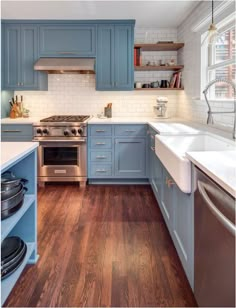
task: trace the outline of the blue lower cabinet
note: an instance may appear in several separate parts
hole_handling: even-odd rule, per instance
[[[193,263],[194,253],[193,255],[194,249],[194,233],[193,228],[194,224],[193,203],[193,195],[184,193],[179,189],[177,185],[174,185],[174,197],[173,220],[173,236],[172,236],[175,246],[184,269],[191,286],[193,287],[193,270],[194,266]]]
[[[147,183],[147,163],[148,161],[147,156],[148,150],[146,144],[146,138],[147,126],[142,124],[141,125],[133,124],[135,125],[117,124],[111,125],[97,124],[89,125],[88,126],[88,175],[89,179],[98,179],[102,182],[103,178],[107,180],[110,179],[110,182],[119,183]]]
[[[146,143],[144,138],[127,139],[123,138],[124,139],[116,138],[115,141],[115,176],[126,177],[146,177]]]
[[[170,234],[174,243],[177,252],[190,284],[193,290],[194,266],[194,233],[193,194],[186,194],[180,190],[159,159],[154,152],[150,137],[149,143],[150,147],[149,154],[149,180],[163,216]]]
[[[4,141],[19,141],[17,142],[24,141],[32,141],[33,137],[33,131],[32,124],[2,124],[1,127],[1,140]]]

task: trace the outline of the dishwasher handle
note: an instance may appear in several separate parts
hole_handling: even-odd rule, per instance
[[[236,228],[234,224],[226,217],[220,212],[210,199],[204,187],[205,186],[204,183],[198,180],[198,188],[200,193],[206,202],[206,203],[213,214],[218,220],[220,222],[221,222],[228,231],[235,236],[236,232]]]

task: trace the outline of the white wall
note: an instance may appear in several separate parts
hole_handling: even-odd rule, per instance
[[[95,75],[49,75],[48,91],[16,91],[15,95],[24,95],[25,107],[30,109],[32,116],[37,116],[42,117],[54,114],[87,114],[96,115],[104,110],[103,108],[111,101],[113,104],[113,116],[154,116],[153,107],[155,105],[157,96],[168,96],[169,101],[168,106],[168,111],[171,116],[176,116],[177,110],[179,91],[95,91]],[[157,30],[149,28],[137,28],[135,31],[135,42],[148,42],[156,42],[159,40],[177,40],[177,33],[176,29],[161,29]],[[135,72],[135,81],[148,82],[156,80],[169,79],[171,74],[170,72]],[[155,52],[145,53],[143,58],[144,62],[149,60],[152,62],[161,59],[168,61],[172,58],[178,59],[176,52],[167,53]]]
[[[178,28],[178,41],[184,42],[185,46],[179,54],[179,63],[184,64],[183,78],[185,91],[181,92],[179,96],[178,111],[178,115],[187,119],[202,123],[206,123],[207,115],[207,108],[205,100],[199,100],[202,91],[201,86],[201,34],[205,32],[209,26],[209,22],[196,33],[192,32],[192,27],[196,25],[206,17],[211,11],[211,3],[208,1],[202,1]],[[233,114],[227,115],[214,116],[216,126],[233,126]],[[233,103],[220,101],[212,104],[214,111],[228,111],[233,110]],[[216,23],[223,19],[235,10],[234,3],[216,16]],[[216,6],[222,4],[222,1],[216,1]]]

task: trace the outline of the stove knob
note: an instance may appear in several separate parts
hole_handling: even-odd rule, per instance
[[[69,136],[69,131],[67,130],[64,131],[64,136]]]
[[[43,128],[43,133],[47,135],[49,134],[49,131],[46,127],[44,130]]]
[[[83,132],[83,130],[84,129],[80,128],[79,127],[78,132],[81,136]]]
[[[42,132],[42,130],[43,129],[39,128],[36,130],[37,134],[40,134],[41,136]]]
[[[76,129],[72,128],[74,129],[71,129],[71,133],[74,135],[76,135]]]

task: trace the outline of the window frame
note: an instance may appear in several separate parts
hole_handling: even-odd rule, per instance
[[[225,67],[231,65],[235,65],[236,61],[236,59],[233,55],[232,59],[223,60],[222,62],[216,63],[212,63],[215,58],[215,46],[206,44],[201,47],[201,74],[202,78],[201,87],[201,100],[205,99],[204,98],[202,91],[204,90],[206,86],[212,79],[209,77],[211,72],[214,72],[216,69]],[[218,28],[218,33],[220,34],[234,27],[235,27],[236,18],[234,17],[232,20],[232,16],[233,15],[229,16],[215,26]],[[220,102],[224,101],[225,102],[230,102],[234,101],[234,98],[216,98],[211,94],[214,93],[214,85],[209,89],[209,93],[208,95],[211,100],[211,101]],[[206,33],[205,33],[201,35],[202,40],[206,35]]]

